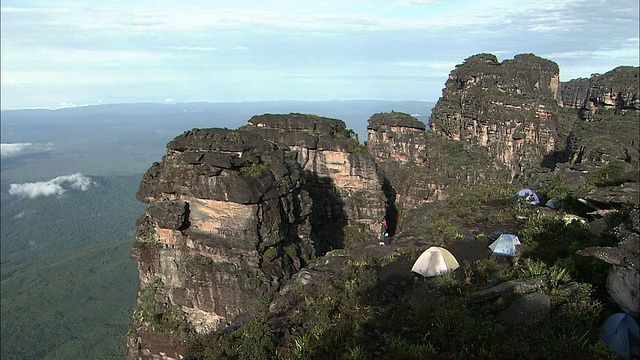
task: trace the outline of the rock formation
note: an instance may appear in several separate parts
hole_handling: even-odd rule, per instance
[[[480,54],[469,58],[450,73],[441,98],[433,110],[430,125],[432,130],[452,139],[486,147],[495,161],[511,170],[512,175],[520,174],[537,165],[542,157],[555,149],[559,82],[559,69],[555,63],[530,54],[516,55],[513,60],[505,60],[501,64],[493,54]]]
[[[375,114],[369,119],[367,149],[374,157],[384,179],[384,190],[389,200],[387,212],[393,234],[397,229],[397,218],[403,218],[407,212],[422,204],[434,202],[448,198],[451,192],[455,193],[464,188],[470,188],[479,184],[489,184],[496,181],[503,182],[507,180],[508,174],[505,168],[499,168],[491,159],[487,150],[479,146],[449,139],[433,131],[425,131],[426,125],[407,114],[396,112]]]
[[[287,145],[295,154],[295,158],[303,169],[305,180],[303,187],[313,200],[312,216],[313,228],[312,236],[321,254],[332,249],[345,247],[344,241],[356,233],[371,237],[376,235],[381,221],[385,216],[385,197],[381,186],[382,182],[378,175],[374,159],[356,139],[352,131],[346,129],[344,121],[305,114],[272,115],[268,114],[251,118],[245,129],[259,134],[267,140]]]
[[[163,162],[154,164],[143,177],[137,198],[150,205],[138,222],[138,235],[132,253],[138,262],[141,282],[139,295],[138,316],[134,315],[134,327],[130,333],[128,358],[138,358],[155,345],[145,342],[151,329],[157,329],[169,324],[184,323],[183,331],[205,332],[226,325],[235,317],[245,313],[255,295],[278,290],[285,280],[301,268],[315,253],[310,238],[309,216],[311,201],[307,193],[301,188],[303,172],[293,156],[275,144],[249,132],[218,129],[194,130],[186,132],[169,143]],[[145,295],[154,303],[151,309],[144,310]]]
[[[577,109],[580,121],[561,119],[559,132],[560,142],[565,144],[564,157],[561,161],[567,161],[575,164],[593,162],[604,164],[618,160],[637,165],[640,146],[637,141],[637,125],[640,114],[640,84],[638,68],[624,66],[612,70],[602,75],[596,74],[589,79],[577,79],[561,84],[561,102],[563,106]]]
[[[278,290],[310,260],[334,247],[344,247],[346,242],[375,236],[378,224],[384,217],[384,196],[371,155],[359,148],[342,121],[301,114],[265,115],[252,118],[247,126],[240,130],[212,129],[195,129],[186,132],[169,143],[162,162],[153,164],[144,176],[136,198],[150,205],[137,223],[138,231],[132,254],[138,262],[141,282],[133,328],[129,333],[127,358],[140,358],[153,353],[160,340],[167,347],[167,337],[158,337],[158,331],[180,336],[176,331],[202,333],[224,327],[247,312],[255,299]],[[180,344],[176,343],[173,352],[180,353]]]
[[[420,227],[438,205],[476,186],[505,186],[516,180],[544,189],[554,182],[564,183],[596,218],[608,211],[622,211],[638,203],[637,179],[638,159],[638,68],[621,67],[607,73],[561,84],[558,79],[558,65],[528,53],[500,63],[494,55],[482,54],[470,57],[452,71],[432,115],[429,127],[407,114],[397,112],[374,114],[369,120],[367,144],[363,147],[341,120],[302,114],[253,116],[241,129],[192,129],[170,141],[162,161],[152,165],[143,178],[136,198],[149,205],[137,223],[138,232],[132,251],[140,271],[140,288],[127,343],[127,359],[177,359],[185,354],[184,338],[242,324],[248,318],[253,303],[264,295],[275,295],[274,308],[285,313],[293,300],[300,304],[305,303],[320,279],[332,282],[343,267],[357,260],[350,252],[380,257],[401,256],[391,246],[379,247],[376,240],[381,221],[387,218],[394,246],[412,248],[424,245],[425,237],[403,231],[401,223],[408,227]],[[607,288],[621,308],[637,315],[638,283],[638,226],[618,225],[599,233],[616,237],[619,246],[587,248],[582,253],[614,264]],[[533,303],[545,303],[538,310],[546,314],[550,301],[535,298]],[[492,204],[484,208],[494,210],[500,205]],[[514,317],[506,312],[505,324]],[[637,205],[629,217],[637,216]],[[480,292],[480,298],[494,296]]]

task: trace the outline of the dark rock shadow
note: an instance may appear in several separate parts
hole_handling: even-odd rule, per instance
[[[398,210],[395,203],[397,193],[389,181],[385,176],[382,188],[386,198],[385,213],[385,218],[388,226],[387,231],[390,237],[394,236],[396,232],[398,223]]]
[[[570,157],[567,150],[563,149],[564,150],[557,150],[550,153],[544,156],[540,164],[541,168],[542,167],[554,170],[558,163],[565,163],[569,161]]]
[[[344,202],[338,194],[337,189],[331,178],[326,176],[319,176],[311,171],[305,170],[305,176],[306,182],[303,188],[307,191],[313,202],[311,210],[310,220],[312,229],[311,234],[317,256],[322,256],[331,250],[344,248],[345,236],[345,228],[347,224],[347,217],[344,207]]]

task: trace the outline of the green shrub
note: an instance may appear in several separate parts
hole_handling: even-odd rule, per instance
[[[254,163],[249,166],[241,168],[240,170],[242,174],[249,176],[255,179],[259,179],[261,178],[269,172],[269,169],[267,165],[258,163]]]
[[[616,160],[596,170],[594,176],[593,182],[596,186],[600,187],[609,186],[615,186],[619,185],[625,181],[623,180],[617,180],[612,178],[613,174],[625,172],[627,170],[627,166],[625,162],[620,160]]]

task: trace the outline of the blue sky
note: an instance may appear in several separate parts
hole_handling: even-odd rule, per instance
[[[502,61],[520,53],[534,53],[560,64],[562,81],[608,71],[619,65],[638,65],[638,0],[525,0],[360,0],[348,1],[256,0],[168,1],[159,0],[97,1],[3,0],[1,15],[1,104],[3,109],[68,106],[99,103],[365,99],[437,101],[450,71],[467,57],[482,52],[494,53]]]

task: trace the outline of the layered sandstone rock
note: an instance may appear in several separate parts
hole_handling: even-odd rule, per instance
[[[532,167],[537,166],[544,155],[554,150],[556,141],[557,101],[559,86],[559,70],[557,64],[530,54],[516,55],[513,60],[505,60],[501,64],[493,54],[480,54],[469,58],[450,73],[441,98],[433,110],[430,125],[433,130],[451,139],[464,141],[486,147],[496,162],[509,168],[513,175],[520,174]]]
[[[348,238],[356,234],[363,238],[375,238],[381,222],[385,215],[385,198],[382,188],[382,182],[378,175],[374,159],[356,139],[352,131],[348,130],[343,121],[313,115],[299,114],[276,115],[267,114],[252,117],[244,129],[259,134],[267,140],[287,145],[294,153],[297,161],[303,169],[305,180],[304,188],[313,200],[312,218],[313,228],[312,234],[318,251],[323,253],[332,249],[345,247],[345,242],[353,240]]]
[[[263,139],[255,133],[220,129],[193,130],[186,132],[169,143],[162,162],[154,164],[143,177],[137,198],[150,205],[137,224],[139,230],[132,253],[138,264],[141,282],[138,303],[128,342],[127,358],[160,356],[150,334],[167,333],[179,338],[182,332],[204,332],[228,325],[234,318],[247,312],[253,300],[266,293],[275,292],[314,255],[315,250],[310,238],[309,215],[312,203],[306,191],[302,189],[303,172],[295,158],[277,145]]]
[[[136,198],[150,205],[137,223],[139,231],[132,253],[138,262],[141,282],[133,328],[128,337],[127,358],[172,358],[169,353],[180,354],[185,333],[202,333],[222,328],[248,312],[252,302],[265,294],[273,294],[312,259],[332,249],[345,247],[350,240],[374,238],[385,211],[385,198],[372,156],[362,148],[342,121],[309,115],[257,115],[241,130],[211,129],[195,129],[186,132],[169,143],[162,162],[153,164],[144,176]],[[175,342],[172,346],[154,344],[160,334],[170,334]],[[153,349],[164,349],[162,355]]]
[[[397,220],[404,218],[407,212],[423,204],[446,199],[452,192],[457,193],[463,188],[470,188],[479,184],[485,184],[506,180],[507,174],[503,169],[497,168],[484,148],[470,144],[448,139],[437,133],[426,130],[425,124],[407,114],[396,112],[375,114],[369,119],[367,149],[374,157],[384,179],[384,188],[389,200],[387,212],[392,232],[396,230]]]
[[[622,66],[603,74],[596,74],[588,79],[576,79],[562,84],[561,89],[562,106],[578,109],[578,119],[563,119],[560,123],[560,136],[567,139],[562,161],[567,161],[573,164],[587,163],[606,164],[618,160],[637,165],[640,148],[637,138],[638,130],[638,117],[640,117],[640,68],[636,67]]]

